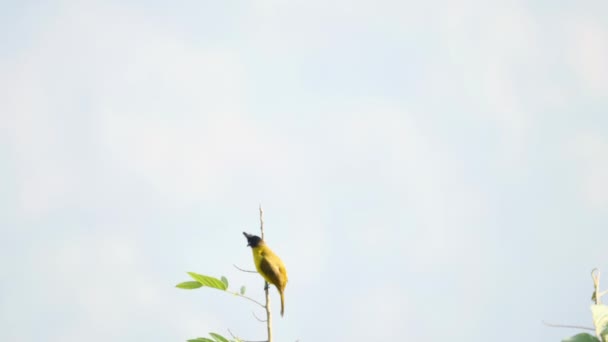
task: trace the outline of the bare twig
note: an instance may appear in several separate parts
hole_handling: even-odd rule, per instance
[[[256,341],[244,340],[234,335],[230,330],[231,329],[227,329],[232,338],[242,342],[269,342],[267,341]]]
[[[265,309],[266,309],[267,317],[266,321],[267,325],[267,330],[268,342],[272,342],[272,319],[270,306],[269,285],[265,280],[264,282],[265,298],[266,302]],[[261,237],[264,241],[264,230],[263,209],[260,203],[259,208],[260,225]]]
[[[249,297],[236,292],[231,291],[227,290],[223,290],[226,292],[234,295],[251,301],[255,303],[263,308],[265,307],[265,305]]]
[[[260,318],[255,314],[256,313],[252,311],[252,316],[253,314],[254,318],[260,322],[264,323],[267,321],[265,320]]]
[[[233,265],[234,267],[239,270],[243,272],[254,273],[259,273],[256,271],[243,269],[234,264]]]
[[[550,323],[543,321],[542,323],[547,326],[559,328],[573,328],[586,330],[595,331],[595,329],[593,328],[582,326],[572,325],[556,324]]]
[[[591,271],[591,275],[594,283],[594,288],[593,299],[595,300],[595,304],[597,305],[601,304],[601,295],[605,293],[599,293],[600,279],[600,273],[599,269],[595,268]]]
[[[241,340],[241,339],[233,334],[230,329],[227,329],[232,338],[237,340]]]
[[[261,237],[263,241],[264,239],[264,227],[263,214],[263,210],[261,204],[259,204],[260,223]]]

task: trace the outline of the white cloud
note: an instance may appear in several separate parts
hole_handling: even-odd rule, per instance
[[[16,66],[7,72],[5,77],[0,80],[1,97],[3,105],[2,111],[2,125],[0,125],[1,140],[10,152],[8,156],[17,176],[17,187],[19,191],[16,200],[18,209],[22,215],[32,217],[56,208],[66,201],[72,189],[69,179],[74,175],[65,163],[67,157],[63,145],[61,134],[61,125],[49,113],[48,108],[54,101],[43,85],[35,68],[27,61],[25,66]]]
[[[511,2],[488,5],[481,3],[467,1],[465,5],[455,2],[448,6],[452,10],[444,11],[440,22],[442,42],[449,52],[449,70],[441,70],[439,77],[453,86],[448,92],[456,92],[470,100],[472,110],[469,114],[494,121],[500,133],[498,137],[501,151],[495,154],[502,159],[504,166],[516,171],[525,161],[530,131],[535,122],[535,113],[526,108],[524,101],[526,94],[522,92],[523,82],[535,82],[540,80],[528,72],[544,62],[540,47],[540,34],[537,19],[523,3]]]
[[[130,220],[106,211],[105,204],[123,208],[126,213],[155,195],[164,200],[161,211],[147,210],[122,231],[140,234],[144,225],[177,217],[175,208],[193,216],[183,220],[188,227],[201,223],[193,213],[212,201],[220,216],[240,212],[231,208],[258,196],[275,200],[266,220],[271,234],[290,272],[288,312],[314,312],[309,290],[347,281],[343,291],[361,293],[361,297],[347,317],[354,326],[371,328],[354,336],[352,340],[395,338],[395,329],[406,321],[412,330],[400,330],[400,338],[422,339],[412,322],[433,325],[433,317],[419,315],[425,304],[417,300],[424,290],[403,293],[403,285],[387,282],[407,280],[398,264],[415,273],[423,270],[438,277],[443,266],[451,267],[447,279],[478,284],[462,291],[477,292],[470,298],[451,301],[466,305],[473,322],[488,283],[478,279],[501,251],[483,254],[492,225],[490,217],[497,188],[507,190],[499,176],[479,179],[469,171],[479,171],[458,159],[476,160],[476,144],[489,142],[490,164],[500,160],[509,175],[526,161],[527,147],[541,117],[529,106],[520,82],[536,80],[526,71],[543,64],[544,39],[539,40],[537,18],[516,3],[491,8],[475,0],[431,5],[389,1],[377,3],[339,1],[333,3],[268,1],[256,2],[231,41],[192,40],[147,11],[121,4],[63,2],[63,7],[54,5],[18,58],[3,61],[0,88],[2,122],[0,140],[14,163],[21,217],[38,219],[36,229],[65,231],[63,218],[81,215],[69,224]],[[31,261],[20,274],[24,284],[6,284],[12,294],[2,298],[1,320],[14,328],[0,332],[5,340],[37,340],[35,328],[47,323],[29,317],[40,308],[64,307],[50,336],[66,342],[88,336],[94,340],[128,339],[122,333],[189,338],[226,325],[204,307],[179,303],[147,263],[159,254],[144,255],[139,244],[154,243],[165,235],[126,237],[101,224],[71,239],[46,242],[32,235]],[[406,100],[389,91],[376,101],[343,91],[350,85],[339,72],[333,77],[338,95],[311,91],[303,97],[275,79],[301,83],[301,71],[350,64],[374,73],[386,59],[375,48],[392,57],[395,47],[404,49],[383,66],[389,71],[411,62],[406,55],[415,54],[413,70],[424,69],[420,76],[428,90]],[[584,133],[574,143],[580,167],[581,196],[590,207],[603,211],[607,205],[608,143],[603,135]],[[601,95],[606,89],[606,34],[602,24],[584,21],[572,40],[572,61],[586,89]],[[390,268],[390,280],[380,279],[373,291],[359,283],[338,277],[372,260],[378,273]],[[474,121],[473,129],[490,129],[498,136],[457,142],[456,148],[445,148],[470,128],[451,130],[444,120]],[[180,252],[192,264],[223,247],[220,243]],[[333,256],[356,262],[334,270]],[[311,89],[333,76],[322,74],[309,81]],[[563,96],[563,104],[573,100],[570,94],[549,91],[547,97]],[[453,336],[463,336],[462,331],[477,328],[454,324]],[[305,333],[309,322],[306,317],[294,324]],[[259,112],[270,106],[274,112],[260,120]],[[331,212],[341,200],[347,203],[340,213]],[[396,76],[394,81],[407,83],[409,74]],[[258,99],[257,87],[264,87],[266,99]],[[45,278],[45,286],[39,289],[36,276]],[[508,232],[500,236],[506,240],[520,235]],[[503,195],[512,199],[521,187]],[[330,108],[323,114],[308,109]],[[506,273],[520,268],[506,265]],[[359,60],[357,52],[371,54]]]
[[[45,28],[36,34],[32,44],[6,67],[11,73],[0,81],[7,116],[1,129],[15,158],[15,162],[21,214],[26,217],[45,214],[69,204],[103,195],[104,188],[90,189],[91,178],[100,177],[94,181],[103,183],[108,170],[127,170],[132,177],[143,180],[160,192],[185,199],[201,198],[213,187],[221,187],[221,175],[246,161],[264,161],[256,164],[269,168],[273,167],[272,157],[281,146],[259,124],[247,119],[245,88],[247,82],[240,57],[236,51],[219,47],[201,47],[183,40],[179,32],[166,27],[159,27],[156,22],[132,9],[104,4],[86,4],[67,2],[57,9],[55,20],[45,21]],[[97,160],[98,165],[88,165],[77,157],[84,154],[88,162]],[[98,175],[91,175],[88,167],[97,167]]]
[[[590,208],[600,211],[605,210],[608,206],[608,173],[608,140],[605,135],[599,134],[592,131],[579,133],[573,143],[572,148],[574,155],[574,161],[578,171],[578,182],[581,195],[584,201]]]
[[[570,37],[570,47],[568,51],[572,65],[577,72],[582,86],[590,94],[603,97],[608,96],[608,26],[590,17],[577,18],[572,23],[574,29]]]
[[[348,233],[348,238],[353,240],[361,250],[368,250],[371,255],[390,255],[399,251],[408,267],[423,269],[446,262],[449,255],[467,256],[456,252],[467,245],[472,253],[478,245],[479,236],[469,234],[467,226],[481,223],[489,214],[489,205],[484,203],[483,193],[477,186],[466,181],[461,163],[456,156],[450,156],[442,146],[443,140],[415,119],[421,115],[415,115],[406,109],[380,102],[359,103],[344,111],[350,113],[349,119],[336,125],[335,140],[340,142],[334,155],[341,158],[333,160],[338,172],[362,168],[371,174],[365,181],[387,187],[376,190],[392,198],[395,212],[385,216],[368,216],[355,212],[348,214],[362,219],[357,219],[358,229]],[[341,165],[341,161],[349,161],[353,165]],[[372,195],[373,191],[365,191],[366,196]],[[401,222],[396,218],[405,218]]]
[[[187,199],[203,198],[223,186],[226,179],[222,177],[223,173],[233,171],[233,167],[240,162],[252,161],[256,158],[263,159],[275,149],[265,142],[261,132],[257,127],[237,118],[220,117],[206,120],[192,119],[182,123],[171,119],[149,118],[142,121],[142,117],[128,118],[130,114],[108,113],[103,116],[101,135],[103,152],[116,167],[125,170],[144,180],[158,191],[173,197]],[[264,165],[269,168],[273,165],[269,159]]]
[[[379,286],[370,283],[369,293],[357,295],[350,301],[351,307],[345,310],[344,324],[337,325],[343,329],[341,334],[336,334],[341,340],[350,341],[393,340],[398,336],[399,340],[407,341],[412,340],[422,340],[429,336],[417,322],[418,313],[412,311],[413,306],[406,296],[407,294],[403,286],[394,284]]]
[[[35,325],[51,341],[79,341],[85,336],[91,341],[122,340],[154,336],[177,336],[187,339],[226,325],[208,310],[203,310],[191,299],[186,303],[172,284],[161,282],[149,272],[150,266],[137,241],[125,235],[108,233],[116,227],[88,227],[94,232],[86,235],[79,233],[71,235],[69,239],[57,239],[46,242],[23,262],[28,267],[4,288],[8,297],[0,311],[6,329],[0,332],[0,337],[21,336]],[[31,333],[26,340],[34,340],[38,333]]]

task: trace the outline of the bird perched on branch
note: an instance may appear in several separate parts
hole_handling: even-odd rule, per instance
[[[252,251],[255,265],[258,272],[267,282],[275,286],[280,294],[281,304],[281,316],[284,316],[284,291],[288,280],[286,268],[281,260],[266,244],[259,236],[253,235],[243,232],[244,235],[247,239],[247,246],[252,248]]]

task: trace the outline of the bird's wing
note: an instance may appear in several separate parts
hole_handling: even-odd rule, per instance
[[[280,272],[278,266],[270,262],[265,258],[262,258],[260,264],[260,268],[264,274],[265,275],[266,275],[268,281],[276,286],[281,283],[280,282]]]

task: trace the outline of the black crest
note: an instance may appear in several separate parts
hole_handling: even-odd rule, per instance
[[[243,232],[244,236],[247,238],[247,242],[248,242],[247,246],[254,248],[258,246],[259,246],[262,241],[262,239],[258,236],[249,234],[245,232]]]

